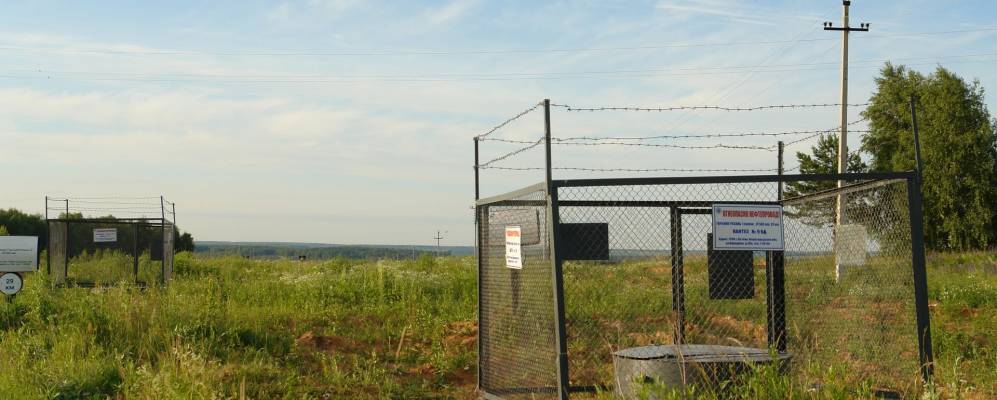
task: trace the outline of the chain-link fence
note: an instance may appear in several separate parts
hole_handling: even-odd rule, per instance
[[[141,203],[100,200],[78,200],[82,205],[77,205],[68,199],[52,199],[46,198],[46,211],[59,211],[57,218],[47,218],[49,247],[47,255],[48,271],[55,286],[66,286],[93,287],[127,282],[142,286],[166,283],[172,278],[175,228],[171,218],[174,218],[172,205],[168,211],[164,206],[165,201],[156,197],[154,205],[135,206]],[[108,213],[104,217],[92,217],[87,213]],[[119,212],[125,215],[117,217],[109,214]],[[52,207],[50,203],[62,203],[57,207]],[[150,218],[145,214],[159,215]]]
[[[647,345],[707,345],[729,349],[757,349],[793,359],[789,371],[800,384],[819,387],[828,367],[838,367],[846,383],[909,393],[919,380],[919,360],[931,360],[927,344],[919,348],[918,331],[927,335],[926,298],[915,296],[916,282],[924,283],[923,266],[915,257],[920,238],[912,237],[912,212],[907,189],[914,174],[873,174],[563,180],[551,182],[549,199],[543,185],[478,202],[480,269],[480,387],[486,394],[567,397],[568,393],[610,390],[617,385],[613,354]],[[713,249],[715,205],[775,207],[781,214],[782,247],[767,251]],[[848,180],[849,186],[780,202],[780,182],[799,180],[832,182],[840,177]],[[505,241],[509,229],[522,231],[522,269],[511,268],[505,253],[516,244]],[[836,198],[844,195],[845,210],[841,223],[836,223]],[[566,343],[567,361],[558,362],[559,344]],[[548,226],[546,215],[557,216],[559,224]]]
[[[547,212],[546,188],[538,185],[502,197],[483,200],[477,208],[480,252],[479,279],[479,380],[481,388],[489,393],[510,398],[556,396],[557,382],[556,310],[554,304],[553,278]],[[520,252],[517,262],[514,255],[507,255],[507,234],[517,233]]]

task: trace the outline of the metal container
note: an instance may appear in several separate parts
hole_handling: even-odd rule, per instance
[[[639,398],[645,391],[645,387],[650,386],[658,390],[666,390],[670,388],[681,389],[688,385],[717,388],[721,382],[730,381],[738,375],[751,370],[753,365],[768,364],[778,361],[780,370],[786,368],[791,357],[788,353],[771,354],[767,349],[728,346],[684,344],[685,345],[654,345],[624,349],[613,353],[617,396],[627,399]]]

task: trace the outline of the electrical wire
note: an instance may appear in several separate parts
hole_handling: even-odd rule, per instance
[[[535,49],[437,50],[348,50],[336,51],[328,50],[294,51],[265,50],[253,51],[199,51],[174,49],[156,50],[128,50],[53,48],[31,47],[11,45],[0,45],[0,50],[43,53],[156,56],[242,56],[265,57],[289,57],[293,56],[314,57],[379,56],[435,56],[558,53],[658,50],[672,48],[717,47],[792,44],[807,42],[835,41],[839,38],[823,38],[747,41],[715,42],[670,43],[651,45]],[[964,33],[997,31],[997,27],[979,27],[970,29],[916,32],[905,32],[863,35],[863,39],[872,39],[940,35]]]

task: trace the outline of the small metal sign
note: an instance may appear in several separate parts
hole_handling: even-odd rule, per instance
[[[37,269],[38,237],[32,236],[0,236],[0,272],[32,272]]]
[[[784,249],[783,215],[782,206],[778,205],[756,204],[714,204],[713,209],[713,250],[739,250],[776,251]]]
[[[23,284],[23,280],[19,274],[11,272],[7,272],[0,276],[0,293],[10,296],[14,295],[21,291]]]
[[[117,242],[117,228],[95,228],[93,231],[93,242],[96,243]]]
[[[521,245],[522,230],[520,226],[505,226],[505,233],[506,263],[507,268],[519,269],[523,269],[523,259]]]

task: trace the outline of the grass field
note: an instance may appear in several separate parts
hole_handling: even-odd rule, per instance
[[[167,288],[138,289],[126,284],[100,289],[51,289],[40,273],[27,277],[24,291],[11,303],[0,303],[0,390],[3,398],[155,398],[474,398],[476,351],[476,289],[473,257],[420,258],[414,261],[362,261],[341,259],[322,262],[257,261],[238,258],[200,258],[181,253],[176,260],[176,280]],[[997,397],[997,257],[994,253],[930,254],[929,259],[929,293],[937,366],[934,386],[917,395],[926,398],[958,398],[981,399]],[[763,368],[735,393],[735,398],[852,398],[867,395],[873,387],[845,379],[852,364],[831,359],[796,364],[788,376]],[[606,298],[594,295],[607,285],[627,282],[634,289],[611,301],[647,302],[654,280],[642,276],[621,274],[618,282],[603,279],[572,289],[591,300],[570,311],[576,321],[600,312]],[[805,385],[800,376],[819,377],[823,384],[818,389]],[[756,317],[759,311],[747,307],[739,312]],[[634,341],[655,339],[637,336]]]

